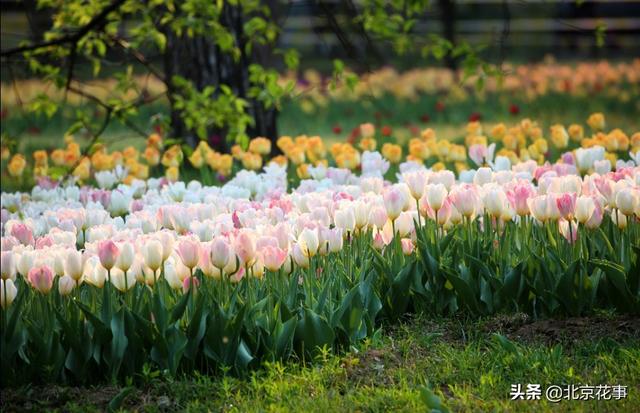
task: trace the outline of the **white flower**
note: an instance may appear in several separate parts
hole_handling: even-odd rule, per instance
[[[101,171],[94,174],[95,179],[99,187],[103,189],[111,189],[118,181],[116,175],[111,171]]]
[[[365,176],[383,177],[388,170],[390,166],[389,161],[385,160],[379,152],[375,152],[365,151],[362,156],[362,160],[361,164],[362,168],[362,175]]]

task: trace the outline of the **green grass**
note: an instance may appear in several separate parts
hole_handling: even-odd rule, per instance
[[[375,99],[363,99],[357,102],[333,102],[326,107],[317,107],[311,112],[302,111],[300,99],[286,103],[278,119],[278,131],[280,135],[319,135],[329,141],[344,140],[352,129],[365,122],[371,122],[392,127],[394,131],[393,138],[400,139],[410,137],[406,127],[411,125],[420,128],[433,127],[441,138],[456,139],[463,137],[470,114],[479,113],[483,123],[487,125],[503,122],[511,125],[524,118],[529,118],[538,122],[546,134],[551,124],[560,123],[566,125],[573,123],[585,124],[586,119],[592,112],[603,112],[606,116],[608,128],[620,128],[629,135],[640,130],[640,120],[637,115],[640,110],[640,99],[623,102],[617,98],[602,95],[581,97],[561,94],[549,94],[529,102],[504,94],[492,94],[483,100],[473,97],[461,102],[448,102],[441,97],[423,94],[417,101],[397,101],[391,96]],[[62,140],[65,130],[72,124],[73,108],[62,108],[52,119],[22,112],[16,108],[10,108],[9,115],[2,123],[3,135],[16,141],[18,150],[27,154],[38,149],[52,149],[64,145]],[[144,147],[144,139],[121,124],[114,122],[106,129],[102,139],[115,151],[130,145]],[[154,114],[167,112],[167,106],[160,104],[154,104],[141,109],[134,123],[143,130],[151,130],[150,119]],[[445,101],[446,109],[442,112],[435,111],[436,101]],[[515,116],[509,113],[510,104],[517,104],[521,112]],[[89,138],[77,135],[80,144],[88,142]],[[429,122],[423,122],[423,115],[429,115]],[[340,133],[333,132],[336,125],[342,129]],[[33,127],[39,129],[38,133],[33,133]]]
[[[428,387],[452,411],[633,411],[640,403],[640,319],[604,315],[590,318],[532,322],[518,315],[510,317],[496,317],[475,321],[461,319],[433,320],[418,318],[394,327],[383,327],[379,334],[346,354],[336,355],[326,354],[311,363],[267,364],[247,377],[217,377],[197,376],[172,379],[151,371],[135,379],[136,384],[130,388],[110,385],[87,389],[51,386],[38,388],[3,389],[2,411],[59,411],[82,412],[101,411],[108,407],[147,412],[170,411],[205,412],[209,411],[278,412],[424,411],[426,407],[421,391]],[[510,385],[516,383],[559,384],[619,384],[628,386],[628,398],[617,401],[565,401],[555,404],[545,401],[510,401]],[[501,333],[511,341],[501,343],[495,333]]]

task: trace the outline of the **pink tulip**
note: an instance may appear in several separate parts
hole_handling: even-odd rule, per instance
[[[28,225],[21,223],[15,223],[11,228],[11,235],[17,239],[20,243],[26,246],[31,245],[31,246],[35,245],[35,242],[32,230]]]
[[[383,196],[384,205],[389,219],[394,220],[398,217],[404,208],[407,201],[407,196],[406,192],[396,185],[394,185],[386,190]]]
[[[183,281],[183,293],[187,293],[190,289],[193,282],[194,289],[194,293],[196,292],[200,284],[200,280],[196,277],[186,277]]]
[[[558,209],[562,218],[568,219],[572,219],[575,209],[575,205],[577,196],[576,193],[564,193],[558,196],[555,200]]]
[[[455,207],[461,215],[469,218],[473,216],[481,205],[480,205],[480,199],[475,188],[471,185],[463,185],[462,187],[458,187],[453,193],[451,197]]]
[[[188,238],[183,238],[178,244],[177,251],[180,258],[182,262],[185,266],[191,270],[197,266],[200,256],[200,251],[201,247],[200,242],[194,239]]]
[[[53,278],[54,274],[52,269],[49,266],[45,265],[39,267],[35,267],[30,270],[28,274],[28,279],[31,284],[35,289],[41,293],[46,294],[52,289],[53,283]]]
[[[229,244],[225,238],[221,237],[217,237],[212,241],[210,249],[211,264],[216,268],[221,269],[225,267],[229,261],[229,257],[231,256],[231,248]]]
[[[239,234],[236,237],[233,244],[235,251],[243,266],[252,264],[252,261],[255,259],[256,253],[255,235],[251,232],[247,230],[240,230]]]
[[[372,244],[373,248],[379,251],[381,251],[385,246],[386,245],[383,239],[381,232],[379,230],[374,236],[373,242]]]
[[[590,229],[594,229],[599,227],[602,222],[603,218],[603,208],[601,204],[598,200],[594,198],[594,202],[595,206],[594,210],[590,218],[584,224],[586,228]]]
[[[401,241],[402,250],[404,255],[408,255],[407,256],[412,254],[414,250],[414,245],[411,239],[407,238],[402,238]]]
[[[262,250],[263,263],[266,268],[270,271],[275,272],[279,270],[288,256],[287,251],[284,250],[276,246],[269,245]]]
[[[257,239],[256,244],[256,250],[261,251],[268,246],[278,247],[279,243],[277,238],[272,236],[262,236]]]
[[[114,266],[118,258],[120,252],[116,244],[111,240],[101,241],[98,245],[98,255],[101,264],[107,271],[111,270]]]
[[[559,222],[559,230],[562,235],[565,239],[571,243],[577,242],[578,234],[578,223],[572,220],[561,219]]]
[[[530,183],[517,183],[512,189],[507,192],[507,196],[512,206],[516,213],[520,216],[524,216],[529,214],[530,210],[528,204],[528,199],[535,195],[535,190]]]

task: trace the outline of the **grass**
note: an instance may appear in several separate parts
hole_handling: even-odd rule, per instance
[[[407,127],[414,126],[420,128],[433,127],[440,138],[459,139],[464,136],[466,123],[472,114],[479,114],[484,125],[491,125],[502,121],[510,125],[524,118],[529,118],[538,122],[546,133],[551,125],[558,123],[566,125],[573,123],[585,124],[586,119],[592,112],[604,112],[609,128],[620,128],[629,135],[640,130],[640,119],[636,116],[640,108],[640,100],[623,101],[618,98],[605,95],[589,96],[575,96],[563,94],[548,94],[529,102],[506,94],[490,94],[484,100],[472,96],[463,101],[449,102],[438,96],[422,95],[415,101],[398,101],[391,96],[385,96],[379,99],[364,99],[358,102],[333,102],[326,107],[315,107],[310,111],[303,110],[304,104],[298,100],[286,103],[278,119],[278,131],[280,135],[320,135],[328,141],[344,140],[352,129],[365,122],[372,122],[393,127],[394,132],[392,138],[402,142],[412,136]],[[62,138],[65,131],[72,124],[73,108],[65,107],[50,119],[23,112],[17,108],[9,108],[9,115],[2,122],[3,136],[16,140],[18,150],[23,153],[30,153],[38,149],[54,149],[63,145]],[[144,141],[140,136],[115,121],[106,130],[102,138],[114,150],[119,150],[129,145],[144,147]],[[156,113],[167,113],[167,106],[160,104],[153,104],[141,109],[134,123],[144,130],[151,130],[149,119]],[[436,103],[442,100],[446,102],[444,112],[435,111]],[[510,114],[509,109],[513,103],[521,109],[517,115]],[[78,143],[86,143],[90,139],[79,136]],[[334,127],[338,127],[342,130],[336,134]],[[424,115],[430,119],[425,123]]]
[[[260,412],[425,411],[423,389],[428,388],[452,411],[633,411],[640,403],[640,319],[608,315],[562,320],[532,321],[521,315],[474,320],[458,319],[436,320],[419,317],[394,327],[386,326],[374,337],[345,354],[323,354],[311,363],[267,364],[244,378],[228,376],[217,377],[197,376],[172,379],[150,370],[135,379],[135,386],[127,387],[109,385],[92,388],[80,388],[49,386],[2,390],[2,411],[54,411],[89,412],[107,409],[148,412],[173,411],[201,412],[214,411]],[[540,383],[545,387],[551,384],[619,384],[628,386],[628,398],[616,401],[565,401],[555,404],[545,401],[510,401],[510,384]]]

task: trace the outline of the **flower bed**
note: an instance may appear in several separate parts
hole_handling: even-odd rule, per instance
[[[263,360],[310,359],[319,352],[340,349],[374,334],[382,321],[394,322],[409,313],[482,315],[518,311],[537,317],[586,314],[596,309],[611,309],[623,313],[640,313],[640,168],[637,164],[637,134],[630,139],[622,131],[602,132],[604,117],[594,116],[588,121],[595,133],[590,137],[561,127],[551,130],[552,152],[530,123],[491,132],[492,143],[480,133],[478,123],[471,123],[465,145],[439,141],[428,130],[409,144],[409,158],[400,164],[399,146],[382,146],[382,154],[375,151],[375,128],[364,124],[359,144],[362,154],[349,142],[332,147],[330,164],[321,138],[281,138],[278,143],[285,155],[271,161],[260,173],[241,168],[219,187],[164,178],[136,179],[128,155],[118,163],[116,153],[96,152],[90,160],[90,175],[74,176],[85,183],[95,183],[101,188],[45,179],[29,193],[2,193],[2,338],[2,384],[57,381],[85,383],[125,379],[153,366],[174,374],[196,370],[206,373],[230,369],[240,374]],[[237,150],[228,169],[237,169],[239,163],[259,170],[271,149],[267,140],[254,140],[246,151]],[[201,146],[188,158],[207,178],[209,157],[221,156]],[[180,167],[179,147],[159,154],[168,170]],[[585,146],[564,153],[560,150],[579,143]],[[515,136],[516,148],[508,150],[509,136]],[[152,138],[148,147],[161,148],[157,138]],[[623,150],[631,149],[631,160],[623,160]],[[502,147],[494,158],[496,143]]]

